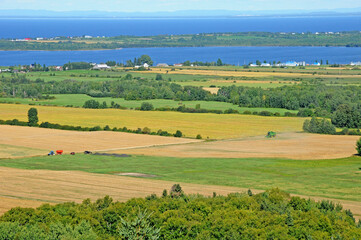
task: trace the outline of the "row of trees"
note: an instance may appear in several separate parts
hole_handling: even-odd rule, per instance
[[[15,208],[7,212],[0,217],[0,236],[4,239],[90,239],[233,239],[285,239],[289,240],[298,239],[361,239],[361,223],[356,223],[352,213],[348,210],[343,210],[341,205],[327,201],[317,202],[296,197],[292,197],[288,194],[277,189],[272,189],[260,194],[253,194],[250,190],[246,193],[234,193],[227,196],[218,196],[215,192],[211,198],[198,195],[186,195],[177,183],[170,191],[164,190],[161,198],[153,194],[143,199],[132,199],[126,202],[115,202],[108,196],[93,202],[86,198],[81,204],[71,203],[65,203],[54,205],[46,204],[36,209],[26,208]]]

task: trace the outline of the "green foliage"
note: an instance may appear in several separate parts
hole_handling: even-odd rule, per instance
[[[181,184],[174,184],[171,189],[170,194],[170,195],[172,198],[176,198],[184,196],[184,193],[180,185]]]
[[[155,80],[159,81],[162,80],[163,80],[163,78],[161,74],[157,74]]]
[[[361,157],[361,137],[356,143],[356,149],[358,153],[358,155],[360,155]]]
[[[146,210],[142,212],[140,211],[137,216],[134,220],[127,221],[122,218],[121,221],[121,225],[119,229],[119,234],[122,239],[133,240],[139,240],[144,239],[151,240],[155,240],[159,239],[160,235],[160,228],[156,228],[153,224],[150,223],[149,219],[152,214],[148,214]]]
[[[83,69],[89,69],[93,66],[89,63],[85,62],[74,62],[70,63],[70,62],[68,63],[63,65],[63,69],[66,70]]]
[[[235,193],[224,196],[205,197],[200,195],[164,196],[162,198],[132,199],[126,202],[113,202],[108,196],[93,203],[85,199],[82,204],[68,203],[53,205],[44,205],[36,209],[14,208],[0,217],[0,239],[119,239],[252,239],[256,236],[261,239],[361,239],[361,230],[352,218],[351,212],[333,208],[331,203],[320,203],[295,197],[290,199],[289,195],[277,189],[272,189],[263,193],[250,196],[242,193]],[[181,192],[180,186],[175,186],[173,191]]]
[[[334,113],[332,117],[332,123],[336,125],[338,127],[357,128],[361,128],[361,110],[355,107],[353,109],[350,105],[346,104],[341,104]]]
[[[147,102],[143,102],[141,105],[140,110],[143,111],[150,111],[154,109],[153,105],[152,104]]]
[[[174,135],[174,137],[182,137],[183,135],[181,131],[179,130],[178,129]]]
[[[199,134],[197,134],[196,139],[202,139],[202,136]]]
[[[38,124],[39,119],[38,118],[38,113],[36,108],[30,108],[28,111],[28,125],[31,126],[37,126]]]
[[[100,103],[98,101],[94,100],[89,100],[85,102],[83,106],[83,108],[98,109],[100,108]]]
[[[303,130],[306,132],[312,133],[329,134],[336,134],[336,129],[334,125],[329,121],[325,119],[319,119],[314,117],[310,120],[305,120],[304,124],[303,125]]]

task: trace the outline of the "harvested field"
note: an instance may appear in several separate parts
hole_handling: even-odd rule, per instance
[[[48,202],[37,201],[35,200],[20,199],[11,197],[1,196],[0,197],[0,215],[1,215],[7,211],[12,208],[18,207],[20,206],[26,208],[34,208],[38,207],[43,204]]]
[[[162,71],[168,71],[168,75],[176,74],[191,75],[217,76],[224,77],[255,77],[259,78],[272,77],[287,77],[287,78],[291,77],[298,78],[296,77],[309,78],[314,78],[314,75],[312,73],[290,72],[272,72],[260,71],[258,72],[245,70],[239,71],[208,70],[192,69],[175,69],[173,72],[168,69],[157,68],[150,71],[144,71],[144,73],[152,73]],[[359,78],[359,75],[343,74],[341,78]],[[323,78],[336,78],[341,76],[337,74],[322,75]]]
[[[281,158],[306,160],[323,159],[333,159],[347,157],[356,154],[355,145],[360,136],[346,136],[324,135],[301,133],[285,133],[278,134],[276,138],[272,139],[265,138],[265,136],[251,137],[241,139],[210,142],[203,142],[191,144],[159,147],[147,148],[143,148],[121,151],[122,153],[151,155],[156,156],[169,156],[186,157],[209,158]]]
[[[39,121],[43,122],[47,121],[53,123],[68,125],[88,127],[101,126],[109,125],[111,128],[116,127],[126,127],[130,129],[134,129],[147,127],[154,131],[161,129],[174,134],[178,129],[187,137],[195,138],[198,133],[205,139],[208,137],[211,139],[226,139],[260,135],[265,134],[270,130],[278,132],[287,132],[302,131],[302,126],[305,119],[297,117],[266,117],[251,115],[227,114],[195,113],[166,112],[154,111],[143,111],[108,109],[92,109],[74,108],[54,107],[36,106],[39,113]],[[0,104],[0,119],[6,120],[16,118],[20,120],[27,121],[27,111],[31,106],[11,104]]]
[[[8,153],[1,150],[0,157],[5,158],[24,156],[31,156],[45,154],[52,150],[62,149],[66,152],[82,152],[86,150],[95,151],[99,151],[145,147],[168,144],[181,144],[193,142],[198,142],[198,140],[188,139],[182,138],[166,137],[147,135],[104,131],[90,132],[70,131],[50,129],[25,127],[0,125],[0,144],[12,145]],[[27,153],[27,148],[44,149],[42,150],[29,150]],[[0,145],[0,150],[4,145]]]
[[[45,202],[51,203],[72,202],[80,203],[84,199],[89,198],[93,200],[109,195],[115,200],[120,201],[125,201],[135,197],[144,197],[154,193],[161,196],[163,189],[170,189],[175,182],[126,177],[111,175],[97,174],[81,172],[63,171],[35,170],[25,170],[0,167],[0,181],[5,183],[0,190],[0,214],[16,206],[29,207],[36,207]],[[220,195],[226,195],[233,192],[244,192],[248,189],[234,187],[181,183],[183,190],[188,194],[194,194],[199,193],[207,196],[211,196],[215,192]],[[343,205],[345,209],[351,209],[358,219],[361,214],[361,208],[359,202],[343,200],[328,199],[335,202],[339,202]],[[315,197],[315,200],[321,200],[326,198]],[[255,193],[262,192],[259,190],[251,190]]]

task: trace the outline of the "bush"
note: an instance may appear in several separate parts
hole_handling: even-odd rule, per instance
[[[284,115],[286,117],[293,117],[297,116],[297,114],[289,112],[285,112]]]
[[[252,114],[252,112],[248,110],[247,110],[243,112],[243,114],[250,115]]]
[[[150,111],[154,109],[153,105],[152,104],[147,102],[143,102],[141,105],[140,110],[143,111]]]
[[[202,137],[199,133],[196,137],[196,139],[202,139]]]
[[[155,80],[159,80],[157,81],[162,80],[163,80],[163,78],[161,74],[157,74]]]
[[[356,149],[358,153],[358,155],[360,155],[361,157],[361,137],[356,143]]]
[[[100,103],[98,101],[94,100],[88,100],[84,103],[83,108],[95,109],[99,109],[100,107]]]
[[[258,114],[261,116],[272,116],[273,114],[271,112],[267,111],[262,111]]]
[[[174,137],[182,137],[183,135],[181,131],[177,130],[175,134],[174,133]]]

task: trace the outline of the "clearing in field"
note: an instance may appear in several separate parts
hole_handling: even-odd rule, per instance
[[[48,122],[66,125],[89,127],[109,125],[111,128],[116,127],[126,127],[130,129],[134,129],[147,127],[154,131],[161,129],[174,134],[178,129],[187,137],[195,138],[198,133],[204,138],[218,139],[241,138],[239,137],[256,136],[266,134],[270,130],[278,132],[289,132],[302,131],[302,126],[305,119],[296,117],[266,117],[250,115],[230,114],[190,113],[150,111],[119,110],[117,109],[89,109],[73,108],[55,107],[35,106],[38,110],[40,122]],[[16,118],[23,121],[27,121],[27,112],[30,107],[25,105],[0,104],[0,119],[7,120]]]
[[[347,157],[357,153],[355,149],[355,144],[359,136],[320,135],[316,134],[300,133],[285,133],[283,134],[278,134],[276,138],[272,139],[265,138],[265,136],[249,137],[241,139],[226,140],[211,142],[202,142],[191,144],[132,149],[126,150],[120,152],[131,154],[139,154],[157,156],[166,156],[170,157],[175,156],[179,157],[216,158],[280,158],[306,160],[323,159],[333,159]],[[116,153],[120,151],[114,151]]]
[[[181,138],[155,136],[116,132],[104,131],[90,132],[70,131],[50,129],[15,126],[0,125],[0,150],[1,148],[0,158],[6,158],[26,156],[43,155],[47,154],[51,150],[56,150],[61,149],[68,153],[71,152],[81,152],[86,150],[93,151],[107,151],[123,149],[128,149],[142,147],[148,147],[160,145],[178,144],[182,144],[194,142],[198,142],[198,140]]]

